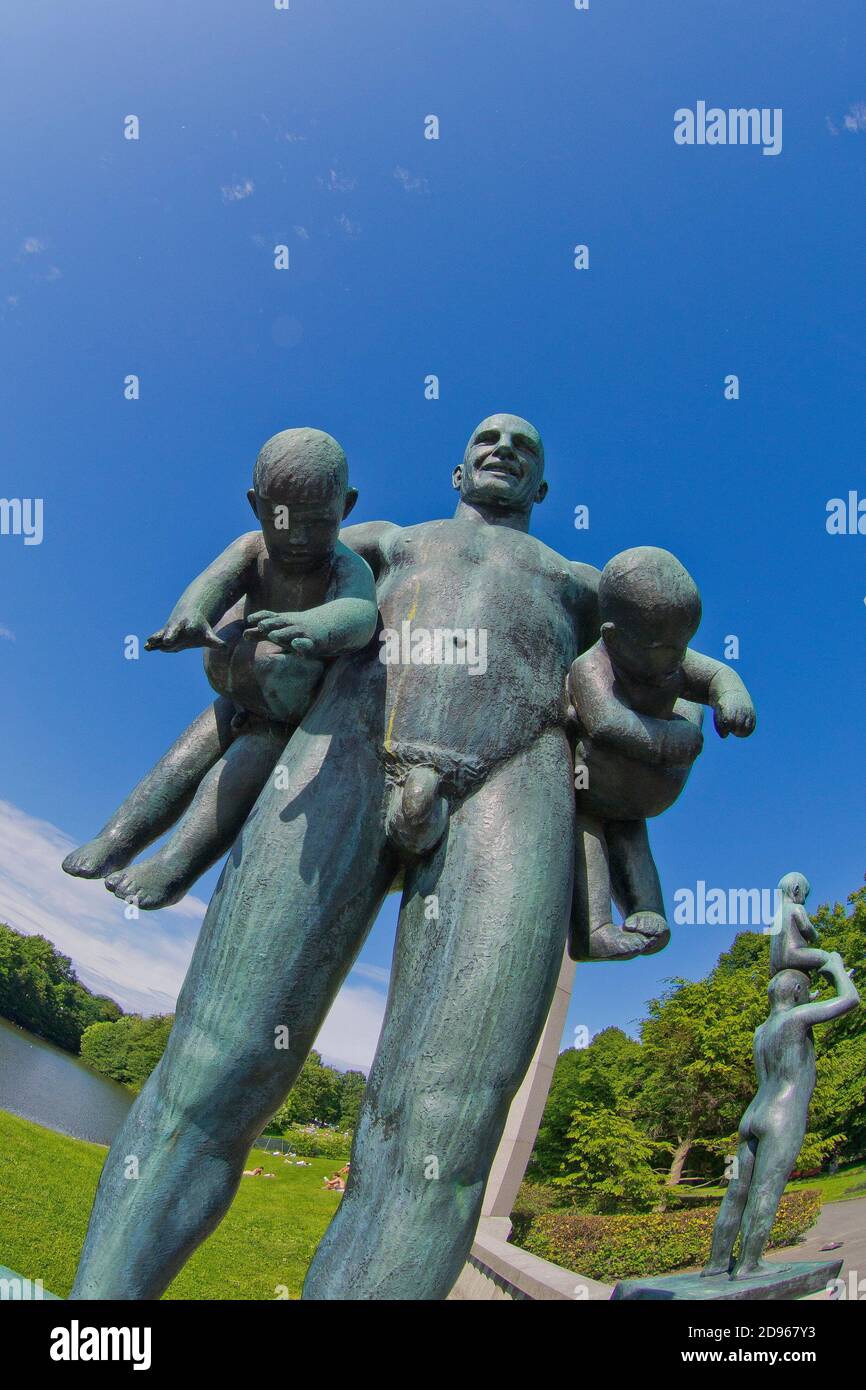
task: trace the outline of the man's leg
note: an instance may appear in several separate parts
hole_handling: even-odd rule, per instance
[[[479,1217],[485,1185],[511,1103],[529,1064],[548,1013],[561,962],[568,920],[572,880],[573,790],[569,750],[564,735],[554,730],[490,775],[486,782],[452,812],[447,838],[427,861],[407,871],[386,1019],[360,1114],[347,1192],[308,1272],[303,1298],[339,1300],[445,1299],[468,1256]]]
[[[69,854],[61,865],[68,874],[85,878],[102,878],[130,863],[133,858],[174,824],[190,803],[204,775],[228,749],[232,740],[231,721],[234,714],[234,704],[220,696],[180,736],[168,751],[127,797],[96,837]]]
[[[153,910],[178,902],[201,875],[228,851],[240,832],[261,791],[285,747],[286,737],[263,725],[249,732],[242,732],[202,780],[189,808],[174,833],[152,858],[136,863],[108,876],[105,887],[124,900],[133,900],[142,910]]]
[[[736,1175],[729,1184],[713,1229],[712,1246],[708,1264],[701,1273],[705,1276],[727,1273],[751,1185],[758,1140],[752,1136],[739,1144],[736,1159],[737,1166]]]
[[[249,1147],[290,1089],[388,888],[396,866],[382,828],[384,777],[370,733],[328,733],[329,719],[296,732],[280,763],[287,769],[289,791],[269,781],[229,859],[209,909],[181,995],[166,1052],[135,1103],[110,1152],[102,1174],[72,1299],[157,1299],[200,1242],[218,1225],[236,1191]],[[342,727],[338,709],[329,727]]]
[[[733,1278],[748,1278],[778,1267],[760,1259],[767,1244],[780,1202],[801,1146],[805,1127],[797,1135],[765,1133],[759,1143],[751,1185],[741,1224],[741,1240],[738,1257],[733,1272]]]

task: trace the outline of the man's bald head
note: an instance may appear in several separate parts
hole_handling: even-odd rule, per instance
[[[785,969],[776,974],[770,982],[768,989],[768,994],[771,1006],[778,1009],[790,1009],[808,1001],[810,992],[810,978],[802,972],[794,969]]]
[[[473,432],[467,445],[466,454],[482,438],[505,432],[510,433],[517,441],[525,441],[539,454],[543,470],[544,452],[542,439],[537,429],[528,421],[521,417],[506,413],[490,415],[479,424]]]
[[[542,501],[547,491],[547,483],[543,480],[544,464],[544,448],[539,432],[530,422],[516,415],[501,413],[489,416],[476,427],[466,447],[463,463],[455,469],[452,478],[454,487],[460,491],[461,502],[479,511],[522,519],[526,527],[534,503]]]

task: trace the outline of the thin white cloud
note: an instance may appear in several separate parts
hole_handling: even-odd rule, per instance
[[[4,625],[0,624],[0,639],[15,641],[15,634],[9,628]]]
[[[241,201],[247,198],[253,194],[255,186],[252,180],[246,179],[241,182],[225,186],[221,189],[223,200],[228,203]]]
[[[405,168],[397,166],[394,171],[394,177],[407,193],[427,193],[429,189],[428,181],[423,176],[414,176]]]
[[[127,920],[124,916],[125,904],[106,891],[101,882],[76,879],[64,874],[59,864],[75,843],[51,823],[32,817],[9,802],[0,801],[0,921],[28,934],[43,934],[72,960],[83,983],[116,999],[126,1009],[149,1013],[171,1011],[189,962],[196,934],[194,926],[181,924],[177,919],[201,921],[206,904],[190,897],[177,907]]]
[[[866,102],[856,102],[851,105],[843,120],[844,128],[850,132],[854,133],[866,131]]]
[[[368,1072],[376,1049],[384,1015],[385,997],[377,991],[368,987],[347,985],[340,991],[316,1041],[316,1047],[321,1053],[325,1061],[342,1069],[362,1070]]]
[[[355,964],[351,973],[370,980],[387,987],[390,978],[390,974],[389,970],[383,967],[361,962]]]
[[[310,240],[310,233],[306,227],[299,225],[295,225],[294,230],[299,239],[306,240]]]
[[[353,221],[343,212],[338,220],[338,223],[345,235],[351,238],[357,237],[360,233],[361,229],[360,223]]]
[[[172,1012],[207,905],[191,894],[175,907],[126,920],[124,904],[105,890],[101,882],[81,880],[64,874],[59,864],[75,843],[52,823],[33,817],[14,805],[0,799],[0,920],[19,931],[46,936],[62,953],[70,956],[80,979],[90,988],[116,999],[124,1008],[146,1014]],[[347,984],[341,989],[315,1044],[329,1062],[342,1068],[368,1070],[377,1044],[385,1007],[385,993],[369,984]],[[358,962],[351,975],[386,986],[389,973],[381,967]]]
[[[325,176],[318,176],[318,183],[331,191],[342,192],[350,191],[357,187],[358,179],[354,177],[341,174],[332,167]]]
[[[45,250],[45,243],[35,237],[27,237],[22,245],[22,249],[23,253],[29,255],[38,254]]]

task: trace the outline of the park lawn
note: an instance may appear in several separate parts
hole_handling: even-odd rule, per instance
[[[280,1157],[255,1150],[247,1165],[275,1173],[275,1179],[244,1178],[225,1220],[184,1267],[164,1296],[171,1300],[270,1300],[279,1297],[297,1298],[314,1251],[338,1205],[340,1195],[324,1189],[322,1179],[343,1165],[332,1159],[312,1159],[310,1169],[291,1166]],[[70,1138],[0,1110],[0,1263],[31,1279],[42,1278],[46,1290],[63,1297],[69,1293],[86,1231],[89,1213],[107,1148]],[[190,1186],[194,1188],[195,1174],[190,1172]]]
[[[841,1167],[836,1173],[794,1180],[789,1182],[785,1190],[788,1192],[801,1189],[818,1190],[821,1194],[824,1202],[836,1202],[866,1197],[866,1163],[859,1162]],[[693,1194],[697,1191],[711,1199],[720,1198],[724,1195],[726,1189],[721,1186],[708,1186],[697,1189],[689,1184],[684,1184],[674,1189],[678,1192]]]
[[[787,1190],[810,1188],[820,1191],[825,1202],[836,1202],[866,1197],[866,1163],[861,1162],[841,1167],[835,1174],[821,1175],[817,1177],[796,1179],[788,1184]]]

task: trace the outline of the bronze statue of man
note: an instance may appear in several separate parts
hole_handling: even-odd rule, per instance
[[[452,479],[460,497],[454,518],[404,528],[384,522],[349,528],[342,537],[373,569],[383,627],[422,635],[415,660],[390,661],[387,643],[336,660],[231,853],[201,931],[164,1056],[132,1108],[105,1164],[73,1295],[78,1299],[156,1298],[223,1216],[235,1193],[250,1145],[289,1090],[392,882],[402,872],[404,885],[387,1013],[356,1133],[346,1196],[308,1271],[303,1297],[315,1299],[440,1299],[446,1297],[471,1247],[490,1164],[548,1012],[565,943],[572,889],[574,808],[565,680],[571,661],[598,639],[595,569],[570,562],[528,534],[531,511],[547,492],[542,441],[532,424],[501,414],[478,426]],[[462,661],[468,640],[483,638],[485,663]]]
[[[730,1274],[733,1279],[752,1279],[781,1268],[761,1260],[782,1196],[806,1134],[809,1105],[817,1077],[812,1026],[840,1017],[859,1005],[859,996],[838,953],[830,952],[818,969],[835,984],[836,996],[824,1001],[810,1001],[810,978],[800,970],[786,968],[773,975],[769,986],[770,1016],[755,1032],[754,1053],[759,1089],[740,1121],[735,1175],[729,1184],[714,1228],[711,1255],[703,1276]],[[741,1240],[737,1261],[733,1262],[733,1250],[738,1234]]]

